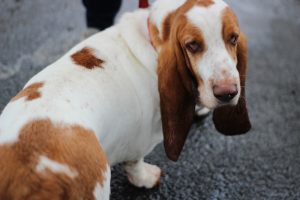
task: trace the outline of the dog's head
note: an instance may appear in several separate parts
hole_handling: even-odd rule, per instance
[[[158,64],[158,76],[165,149],[168,156],[171,160],[177,160],[181,151],[192,123],[195,110],[195,104],[198,103],[209,108],[214,109],[213,118],[216,129],[220,132],[227,135],[233,135],[245,133],[250,129],[251,125],[249,121],[245,100],[245,87],[247,52],[247,44],[245,36],[241,31],[236,16],[226,3],[221,0],[177,0],[173,1],[167,0],[158,0],[154,5],[151,12],[150,23],[150,33],[153,44],[159,53]]]

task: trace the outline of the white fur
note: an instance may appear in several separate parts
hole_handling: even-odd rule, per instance
[[[36,171],[39,173],[43,173],[46,169],[48,169],[53,172],[56,173],[62,173],[68,176],[73,179],[74,178],[77,176],[78,176],[78,172],[75,170],[70,168],[68,165],[60,163],[56,161],[52,160],[45,156],[40,156],[39,159],[39,161],[36,167]]]
[[[210,109],[207,108],[202,106],[196,105],[196,109],[195,109],[197,116],[205,116],[209,114],[210,110]]]
[[[186,0],[158,0],[152,5],[151,10],[150,19],[153,24],[158,28],[161,39],[162,37],[162,25],[165,18],[168,14],[175,10],[186,2]]]
[[[125,165],[125,169],[127,173],[129,181],[134,185],[137,187],[140,187],[151,188],[158,184],[160,179],[161,173],[161,169],[157,166],[146,163],[145,163],[143,159],[140,160],[136,162],[130,162],[126,164]]]
[[[217,81],[231,77],[236,80],[236,84],[238,85],[238,91],[240,91],[239,80],[239,74],[236,67],[237,63],[229,54],[225,46],[222,34],[222,14],[224,10],[228,5],[221,0],[214,0],[214,4],[208,7],[203,7],[199,6],[191,8],[186,14],[189,21],[199,28],[202,32],[207,49],[203,56],[197,64],[197,70],[205,84],[200,85],[198,89],[199,90],[201,103],[205,106],[209,108],[215,108],[217,104],[216,98],[213,96],[212,86],[209,82],[209,80]],[[234,98],[233,102],[237,103],[239,96],[239,94]],[[226,76],[224,76],[221,72],[225,72]]]
[[[18,142],[20,131],[24,125],[35,119],[49,119],[56,124],[76,124],[95,132],[98,139],[107,155],[110,165],[126,161],[136,161],[140,160],[137,164],[127,168],[127,172],[132,175],[134,185],[148,187],[153,186],[160,172],[159,168],[143,162],[142,158],[150,152],[163,139],[157,77],[156,73],[157,61],[157,53],[150,44],[147,28],[147,19],[149,15],[149,10],[140,10],[124,15],[120,23],[83,41],[73,48],[61,58],[33,77],[25,86],[38,82],[45,83],[40,89],[41,97],[31,101],[27,101],[23,98],[10,102],[3,111],[0,117],[0,145]],[[199,27],[206,25],[211,26],[203,30],[210,49],[199,63],[199,72],[207,80],[213,72],[205,68],[203,72],[201,66],[206,64],[211,65],[215,71],[218,63],[227,64],[217,66],[233,67],[234,63],[225,52],[223,43],[220,39],[220,17],[218,13],[226,5],[218,4],[209,9],[203,8],[192,8],[187,14],[188,18]],[[151,19],[161,30],[161,25],[166,15],[183,4],[186,0],[158,0],[151,10]],[[93,48],[96,56],[104,61],[101,68],[87,69],[74,63],[70,56],[85,47]],[[66,166],[42,156],[36,170],[40,172],[47,168],[55,172],[64,173],[75,178],[76,173]],[[95,186],[94,194],[97,199],[109,199],[110,170],[106,173],[107,178],[102,189],[99,184]],[[201,15],[210,15],[201,20]],[[209,23],[205,18],[213,20]]]

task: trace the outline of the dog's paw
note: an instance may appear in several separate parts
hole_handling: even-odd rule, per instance
[[[158,185],[159,185],[160,181],[161,174],[161,170],[158,166],[149,164],[144,162],[143,160],[140,161],[127,163],[125,166],[125,170],[126,170],[129,182],[135,186],[138,187],[152,188]]]

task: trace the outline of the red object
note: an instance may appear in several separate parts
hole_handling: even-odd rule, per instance
[[[148,8],[149,6],[148,0],[139,0],[139,8]]]

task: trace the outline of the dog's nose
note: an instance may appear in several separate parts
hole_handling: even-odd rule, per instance
[[[237,86],[235,84],[232,84],[228,85],[215,85],[213,88],[213,92],[215,97],[220,101],[224,103],[227,103],[233,99],[238,93]]]

